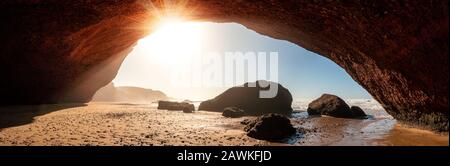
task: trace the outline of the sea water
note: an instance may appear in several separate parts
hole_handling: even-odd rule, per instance
[[[379,103],[374,99],[344,99],[346,103],[350,106],[359,106],[365,113],[371,117],[376,118],[388,118],[388,119],[392,118],[384,109],[380,103]],[[298,114],[293,116],[303,116],[308,108],[308,104],[312,102],[314,100],[312,99],[294,99],[292,105],[293,110]]]

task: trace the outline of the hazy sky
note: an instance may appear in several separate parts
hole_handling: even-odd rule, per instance
[[[118,86],[135,86],[164,91],[169,96],[179,98],[195,100],[201,100],[211,98],[219,94],[224,91],[227,87],[217,88],[183,88],[171,86],[170,68],[178,67],[178,62],[189,61],[189,56],[172,56],[163,55],[161,49],[166,49],[180,54],[187,49],[197,48],[204,52],[212,51],[222,53],[230,51],[278,52],[279,56],[279,82],[285,87],[289,89],[294,98],[303,98],[307,99],[319,97],[322,93],[328,93],[335,94],[343,98],[371,98],[371,96],[359,85],[340,67],[332,61],[289,42],[275,39],[261,35],[238,24],[232,23],[191,23],[191,25],[187,25],[178,24],[174,27],[166,28],[160,33],[155,33],[143,40],[139,41],[139,43],[126,59],[121,68],[117,76],[113,82]]]

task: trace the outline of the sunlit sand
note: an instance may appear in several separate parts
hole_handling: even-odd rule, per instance
[[[149,104],[103,103],[89,103],[87,104],[69,104],[34,106],[13,106],[0,108],[0,145],[69,145],[92,146],[115,145],[113,146],[131,145],[136,146],[140,145],[149,146],[184,145],[221,145],[225,146],[234,145],[244,146],[263,145],[288,146],[297,145],[426,145],[443,145],[448,146],[448,134],[439,134],[423,130],[407,128],[397,124],[393,119],[385,118],[362,120],[354,120],[326,117],[309,118],[305,112],[297,112],[290,118],[294,127],[301,127],[308,131],[305,135],[301,135],[287,143],[273,143],[254,139],[247,136],[243,130],[244,126],[240,124],[242,120],[255,117],[226,118],[215,112],[198,111],[194,113],[185,113],[178,111],[157,110],[155,105]]]

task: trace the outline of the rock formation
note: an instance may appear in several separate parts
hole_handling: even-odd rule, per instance
[[[192,104],[184,102],[178,102],[164,101],[160,101],[159,100],[157,109],[174,110],[183,111],[185,113],[191,113],[195,111],[195,106]]]
[[[137,0],[108,1],[104,0],[78,1],[43,0],[0,1],[0,19],[2,23],[0,30],[0,74],[3,78],[0,82],[0,105],[21,104],[33,104],[63,102],[82,102],[89,101],[95,91],[109,83],[115,76],[122,61],[137,41],[153,30],[160,16],[166,13],[181,13],[187,19],[201,21],[226,22],[237,22],[264,35],[289,41],[332,60],[344,69],[379,102],[383,105],[387,112],[400,121],[413,123],[439,130],[448,130],[448,98],[449,70],[448,64],[449,26],[448,1],[410,1],[370,0],[362,1],[328,0],[300,1],[254,0],[205,0],[173,1],[169,4],[162,4],[168,1],[154,0],[145,1]]]
[[[138,103],[150,103],[155,101],[168,99],[168,98],[163,92],[154,90],[136,87],[115,87],[113,83],[111,83],[106,86],[98,90],[93,97],[91,101],[98,102],[115,102]]]
[[[362,109],[356,106],[349,107],[344,100],[334,95],[327,94],[323,94],[322,96],[315,100],[311,102],[308,106],[307,111],[309,115],[325,115],[342,118],[364,118],[367,116],[366,115]]]
[[[273,141],[280,141],[293,135],[296,133],[296,130],[292,125],[289,119],[282,115],[278,114],[267,114],[260,117],[259,117],[254,120],[249,122],[244,123],[248,123],[244,130],[246,131],[248,136],[257,139]]]
[[[243,110],[246,115],[261,115],[269,113],[277,113],[286,115],[292,113],[292,97],[290,92],[280,84],[261,80],[256,82],[250,83],[246,83],[242,86],[233,87],[227,90],[221,94],[210,100],[202,102],[199,106],[199,110],[222,112],[225,108],[230,107],[236,107]],[[260,86],[260,81],[268,83],[264,85],[276,86],[278,87],[276,96],[272,98],[262,98],[259,93],[268,89]],[[257,85],[255,86],[249,86],[249,84]]]
[[[222,113],[222,116],[226,117],[235,118],[240,117],[245,115],[245,114],[244,110],[240,109],[236,107],[228,107],[224,109]]]
[[[356,106],[351,106],[350,109],[350,111],[353,117],[360,118],[367,118],[367,115],[365,113],[360,107]]]

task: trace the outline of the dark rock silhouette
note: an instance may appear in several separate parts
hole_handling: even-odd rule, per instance
[[[228,107],[224,109],[222,113],[222,116],[226,117],[235,118],[244,116],[245,114],[244,110],[240,109],[236,107]]]
[[[323,94],[323,95],[309,104],[308,107],[307,111],[309,115],[325,115],[342,118],[364,118],[366,115],[362,109],[356,106],[354,106],[351,108],[347,105],[345,101],[338,97],[334,95],[328,94]]]
[[[181,110],[185,113],[193,113],[195,110],[195,106],[193,104],[186,103],[184,104],[188,104]]]
[[[183,102],[179,102],[163,101],[158,101],[158,105],[157,109],[175,110],[183,111],[185,113],[191,113],[195,111],[195,106],[192,104]]]
[[[218,112],[222,112],[225,108],[230,107],[236,107],[243,110],[246,115],[261,115],[269,113],[289,114],[292,113],[292,97],[290,92],[285,88],[281,85],[277,83],[265,81],[256,81],[256,87],[249,87],[249,83],[245,83],[242,87],[233,87],[227,90],[213,99],[202,102],[199,107],[199,110],[213,111]],[[278,90],[277,95],[273,98],[260,98],[260,92],[269,89],[259,86],[261,82],[268,83],[272,86],[277,86]]]
[[[289,119],[286,117],[282,115],[278,114],[271,114],[273,113],[269,114],[263,115],[259,117],[252,121],[246,121],[242,123],[247,125],[244,130],[247,132],[247,136],[257,139],[272,141],[280,141],[293,135],[296,133],[296,130],[292,125]]]
[[[359,118],[357,117],[362,118],[367,117],[367,115],[365,113],[360,107],[356,106],[351,106],[350,111],[353,117]]]

